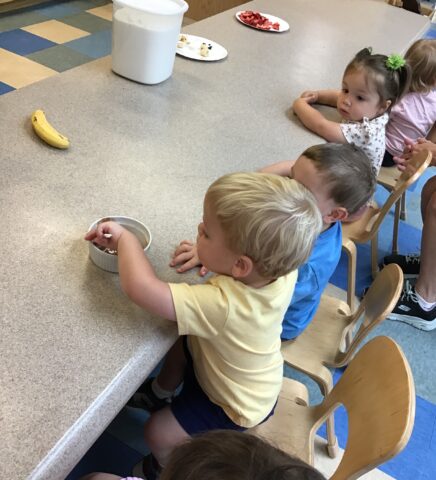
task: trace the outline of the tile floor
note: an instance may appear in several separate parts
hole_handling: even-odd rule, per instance
[[[62,72],[111,53],[111,32],[112,4],[106,0],[73,0],[55,3],[51,2],[11,13],[0,15],[0,96]],[[409,326],[392,322],[384,322],[375,333],[391,336],[402,346],[411,364],[416,384],[417,398],[417,411],[414,434],[404,452],[378,470],[364,477],[370,479],[397,479],[434,480],[436,476],[436,379],[427,373],[433,371],[435,331],[426,333],[416,330]],[[146,451],[142,438],[142,427],[147,415],[126,407],[115,419],[69,476],[67,480],[75,480],[87,472],[98,470],[127,475],[131,467]],[[405,253],[419,250],[421,225],[419,210],[420,191],[426,178],[435,174],[433,169],[429,169],[417,187],[408,194],[408,217],[406,222],[402,222],[400,234],[400,250]],[[370,283],[369,258],[369,245],[358,246],[358,269],[357,293]],[[344,257],[331,280],[329,292],[342,297],[346,286],[346,260]],[[383,224],[380,236],[379,249],[380,257],[389,252],[392,223],[392,215]],[[320,449],[317,459],[317,466],[327,474],[332,472],[337,461],[330,461]],[[346,419],[340,411],[336,423],[340,446],[344,448],[346,440]],[[319,401],[320,395],[316,387],[296,372],[286,369],[285,374],[303,381],[309,386],[312,401]],[[436,24],[432,24],[426,34],[425,38],[436,38]],[[386,196],[386,192],[379,188],[376,198],[381,202]]]

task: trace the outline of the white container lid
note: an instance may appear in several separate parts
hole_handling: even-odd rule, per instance
[[[188,4],[183,0],[114,0],[114,4],[132,8],[149,13],[161,15],[177,15],[185,12],[188,8]]]

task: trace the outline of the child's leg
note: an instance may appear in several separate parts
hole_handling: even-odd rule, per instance
[[[182,383],[186,366],[186,359],[183,347],[183,337],[179,337],[175,344],[173,346],[168,352],[165,358],[162,368],[156,378],[159,387],[170,392],[174,392],[181,383]]]
[[[150,412],[153,412],[163,408],[170,403],[178,386],[182,383],[186,365],[186,360],[183,349],[183,336],[179,338],[167,354],[164,360],[161,371],[156,378],[149,378],[139,387],[137,391],[127,403],[128,406],[144,409]]]
[[[170,406],[153,413],[145,425],[144,432],[145,441],[158,463],[162,466],[164,466],[167,458],[175,446],[190,437],[188,433],[184,430],[176,419],[170,408]]]

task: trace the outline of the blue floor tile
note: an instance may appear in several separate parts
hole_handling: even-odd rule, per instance
[[[112,473],[124,477],[131,475],[132,467],[144,457],[141,454],[133,450],[109,434],[104,432],[86,454],[65,480],[78,480],[84,475],[94,472],[103,472]]]
[[[2,95],[11,91],[15,90],[15,88],[9,85],[2,82],[0,82],[0,95]]]
[[[112,30],[107,30],[105,31],[101,31],[85,37],[65,43],[64,45],[76,51],[95,59],[111,54],[111,46]]]
[[[11,52],[21,55],[27,55],[37,51],[45,49],[57,45],[55,43],[23,30],[19,29],[16,29],[0,33],[0,47]]]
[[[435,25],[431,27],[430,28],[425,34],[423,38],[430,39],[436,39],[436,25]]]

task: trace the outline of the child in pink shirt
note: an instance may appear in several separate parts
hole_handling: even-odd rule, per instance
[[[409,139],[415,142],[420,138],[425,138],[432,135],[432,129],[435,130],[436,114],[436,39],[422,39],[415,42],[408,50],[405,55],[405,59],[411,68],[412,76],[408,92],[392,108],[386,130],[386,149],[382,165],[387,166],[395,165],[393,157],[402,157],[405,139]]]

